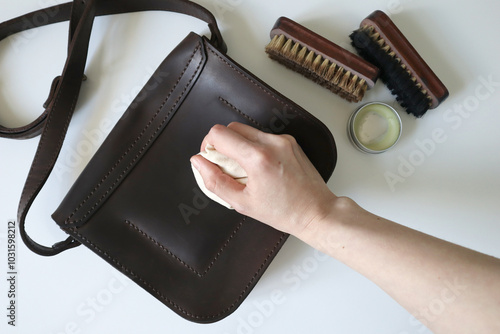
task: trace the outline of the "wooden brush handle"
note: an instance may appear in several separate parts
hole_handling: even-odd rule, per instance
[[[323,37],[301,25],[290,19],[285,17],[279,17],[270,33],[271,39],[277,35],[283,35],[287,38],[292,40],[297,43],[320,55],[331,62],[336,64],[365,80],[369,88],[373,87],[379,75],[379,69],[370,63]]]
[[[426,90],[432,101],[430,109],[435,108],[448,97],[449,93],[447,89],[437,76],[422,58],[411,44],[388,16],[384,12],[377,10],[371,14],[361,22],[360,27],[370,26],[374,28],[380,35],[391,49],[417,80],[422,85],[422,89]]]

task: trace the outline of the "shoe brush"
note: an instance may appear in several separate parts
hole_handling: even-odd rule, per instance
[[[373,87],[377,79],[379,72],[378,68],[363,59],[357,55],[346,50],[325,38],[288,18],[282,16],[276,22],[270,34],[272,40],[265,48],[270,58],[301,74],[337,94],[341,97],[351,102],[358,102],[362,100],[366,90]]]
[[[423,116],[427,110],[435,108],[448,97],[449,93],[447,89],[389,17],[383,11],[375,11],[361,22],[359,29],[353,32],[350,36],[353,45],[361,56],[379,68],[381,77],[401,105],[408,113],[418,117]]]

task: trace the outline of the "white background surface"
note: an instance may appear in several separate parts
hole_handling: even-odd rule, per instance
[[[318,117],[334,134],[338,148],[338,165],[328,185],[337,194],[351,197],[368,210],[416,229],[495,256],[500,256],[499,194],[500,134],[500,81],[498,16],[500,3],[496,1],[420,0],[323,1],[197,0],[217,17],[231,57],[259,77]],[[182,319],[82,246],[50,259],[31,254],[18,238],[18,310],[17,327],[7,326],[6,221],[15,218],[20,193],[38,142],[37,138],[23,141],[0,139],[0,333],[7,333],[242,333],[373,333],[412,334],[429,332],[376,286],[339,262],[326,258],[298,240],[290,238],[255,288],[239,309],[226,319],[212,325],[198,325]],[[450,90],[450,97],[443,105],[417,120],[403,111],[380,81],[362,102],[382,101],[397,107],[402,118],[404,133],[395,149],[380,155],[366,155],[355,150],[347,139],[345,129],[348,116],[360,105],[350,104],[304,78],[269,60],[263,50],[269,39],[268,34],[278,16],[288,16],[350,50],[348,35],[374,9],[385,10]],[[87,140],[85,131],[97,130],[103,118],[114,123],[163,58],[192,30],[202,34],[208,34],[205,24],[187,16],[168,13],[149,12],[96,19],[86,71],[89,80],[84,83],[77,108],[56,170],[35,203],[28,219],[28,230],[38,241],[50,244],[65,237],[49,217],[99,145],[93,142],[73,160],[76,148]],[[67,37],[67,24],[63,23],[18,35],[0,43],[0,125],[19,126],[33,119],[40,113],[52,79],[60,74],[64,63]],[[51,0],[0,0],[0,21],[51,5]],[[385,177],[391,173],[401,177],[391,188]],[[430,145],[434,131],[441,131],[443,140]],[[486,87],[483,80],[498,83]],[[91,301],[96,300],[98,305],[93,310]]]

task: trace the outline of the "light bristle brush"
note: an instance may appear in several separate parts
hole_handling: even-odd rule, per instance
[[[380,76],[407,112],[417,117],[423,116],[428,109],[434,109],[448,97],[449,93],[447,89],[388,16],[383,11],[375,11],[361,22],[359,29],[353,32],[350,36],[353,45],[361,56],[380,68]]]
[[[291,69],[305,76],[351,102],[358,102],[362,100],[366,90],[374,86],[378,76],[379,70],[374,66],[355,54],[348,51],[290,19],[281,16],[276,22],[270,34],[272,41],[266,46],[266,51],[272,59],[276,60]]]

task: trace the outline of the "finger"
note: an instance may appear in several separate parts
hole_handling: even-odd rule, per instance
[[[232,130],[244,137],[250,141],[255,142],[260,142],[263,134],[265,133],[262,131],[249,125],[237,122],[231,122],[227,127]]]
[[[197,155],[191,158],[191,162],[195,168],[199,171],[204,183],[205,187],[235,208],[240,199],[243,195],[243,191],[246,185],[241,184],[228,175],[222,172],[222,170],[216,165],[207,160],[201,156]]]
[[[231,122],[226,128],[230,129],[239,134],[250,141],[254,142],[259,140],[261,135],[263,134],[263,132],[251,126],[242,123],[236,122]],[[208,143],[212,145],[213,144],[208,142],[207,137],[206,135],[205,137],[201,144],[200,151],[206,150],[205,149]]]
[[[227,127],[221,124],[216,124],[210,129],[207,135],[205,135],[200,147],[200,152],[203,152],[205,149],[207,145],[214,145],[210,140],[214,135],[214,133],[215,131],[217,136],[219,134],[216,132],[224,132]]]
[[[207,144],[213,145],[217,151],[239,163],[244,168],[245,161],[254,154],[251,153],[254,152],[255,144],[239,133],[223,125],[214,125],[204,139],[202,143],[201,151],[204,151]]]

